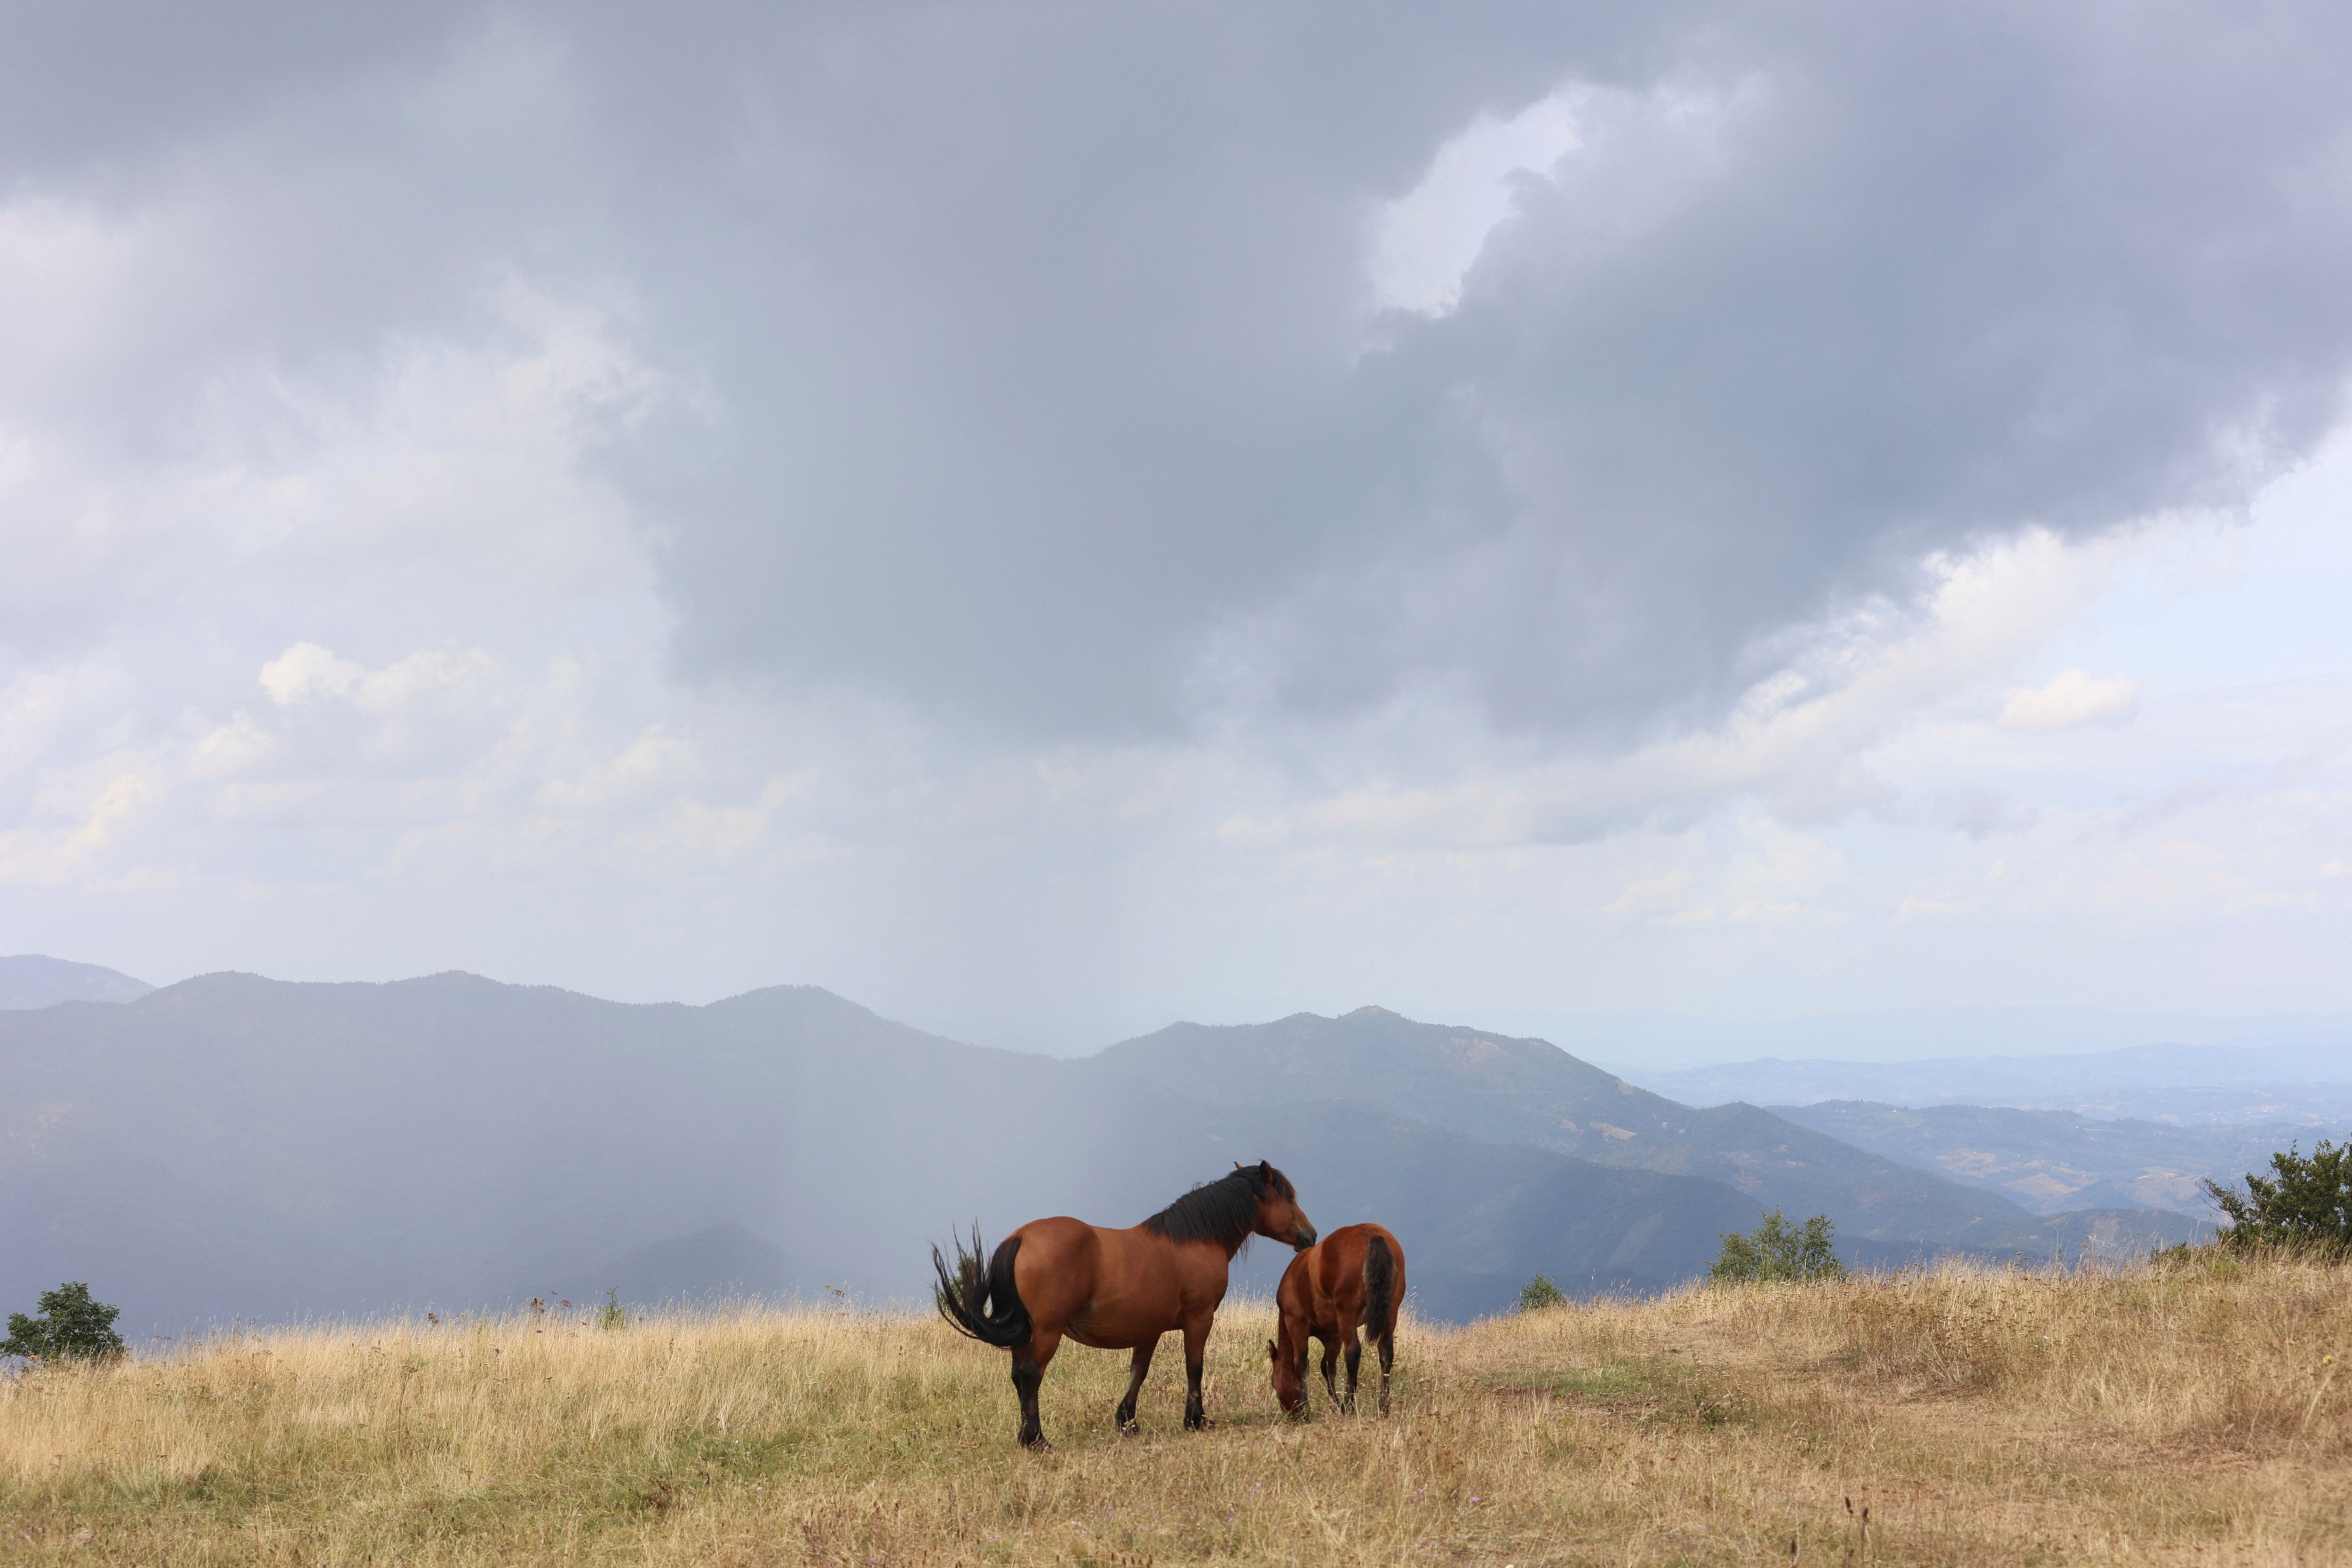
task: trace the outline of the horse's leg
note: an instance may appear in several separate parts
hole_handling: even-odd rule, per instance
[[[1129,1382],[1124,1397],[1118,1406],[1115,1415],[1115,1427],[1123,1434],[1131,1435],[1139,1430],[1137,1416],[1137,1406],[1139,1389],[1145,1381],[1159,1342],[1156,1337],[1135,1347],[1132,1353]]]
[[[1321,1348],[1320,1373],[1335,1411],[1340,1406],[1340,1397],[1335,1376],[1339,1353],[1339,1344],[1337,1340],[1318,1334],[1318,1338]]]
[[[1375,1342],[1381,1374],[1379,1400],[1381,1414],[1384,1416],[1390,1413],[1390,1385],[1394,1353],[1394,1332],[1392,1323],[1382,1330]]]
[[[1029,1340],[1013,1347],[1012,1377],[1019,1398],[1023,1418],[1018,1437],[1023,1447],[1040,1451],[1052,1448],[1042,1433],[1037,1394],[1045,1370],[1055,1354],[1061,1335],[1058,1331],[1034,1333]]]
[[[1211,1425],[1206,1416],[1202,1390],[1205,1343],[1214,1317],[1212,1312],[1186,1322],[1183,1328],[1188,1388],[1184,1424],[1187,1430],[1201,1430]]]
[[[1361,1346],[1354,1322],[1343,1322],[1341,1341],[1343,1346],[1346,1374],[1346,1393],[1339,1405],[1343,1413],[1354,1413]]]

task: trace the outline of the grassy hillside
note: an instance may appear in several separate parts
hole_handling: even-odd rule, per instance
[[[1823,1286],[1749,1288],[1552,1312],[1454,1331],[1408,1324],[1396,1416],[1282,1422],[1263,1383],[1264,1305],[1230,1306],[1213,1342],[1210,1433],[1180,1431],[1181,1368],[1167,1355],[1144,1396],[1145,1436],[1122,1441],[1108,1427],[1124,1357],[1067,1351],[1044,1389],[1051,1456],[1018,1452],[1004,1360],[919,1317],[755,1310],[597,1330],[583,1315],[303,1330],[220,1341],[159,1361],[0,1382],[0,1535],[13,1562],[207,1564],[585,1563],[767,1564],[1266,1563],[2323,1563],[2352,1555],[2352,1384],[2337,1375],[2352,1339],[2352,1272],[2202,1259],[2179,1267],[2067,1276],[1963,1269]]]

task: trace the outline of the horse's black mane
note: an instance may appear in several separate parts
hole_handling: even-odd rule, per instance
[[[1254,1228],[1259,1202],[1270,1187],[1295,1202],[1293,1183],[1268,1164],[1238,1168],[1222,1178],[1195,1187],[1142,1223],[1144,1228],[1179,1242],[1209,1241],[1232,1249],[1245,1242]]]

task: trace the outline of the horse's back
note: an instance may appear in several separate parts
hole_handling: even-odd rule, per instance
[[[1365,1323],[1380,1332],[1392,1324],[1404,1290],[1404,1254],[1392,1233],[1375,1222],[1345,1227],[1329,1234],[1293,1263],[1292,1270],[1302,1273],[1301,1294],[1310,1321],[1335,1332],[1346,1323]],[[1374,1243],[1385,1253],[1385,1289],[1374,1290]],[[1381,1321],[1372,1323],[1370,1314],[1376,1311]]]
[[[1023,1239],[1024,1253],[1055,1257],[1088,1251],[1093,1248],[1097,1228],[1072,1217],[1057,1216],[1030,1221],[1012,1232],[1008,1239],[1016,1237]]]
[[[1007,1239],[1018,1239],[1022,1244],[1015,1264],[1016,1287],[1034,1321],[1058,1325],[1090,1301],[1100,1261],[1100,1247],[1096,1228],[1072,1217],[1059,1216],[1034,1220],[1017,1228]]]
[[[1140,1227],[1118,1229],[1096,1227],[1067,1216],[1032,1221],[1013,1233],[1024,1239],[1017,1264],[1020,1292],[1037,1321],[1064,1326],[1081,1343],[1102,1348],[1124,1348],[1150,1341],[1203,1312],[1213,1312],[1224,1293],[1224,1259],[1213,1245],[1180,1245]]]
[[[1352,1233],[1361,1228],[1349,1227],[1327,1235],[1315,1245],[1298,1252],[1286,1270],[1276,1291],[1277,1310],[1307,1333],[1328,1338],[1338,1333],[1342,1317],[1350,1313],[1360,1297],[1360,1288],[1350,1293],[1349,1281],[1359,1280],[1363,1249]]]

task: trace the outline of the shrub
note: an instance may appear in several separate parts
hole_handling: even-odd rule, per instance
[[[0,1343],[0,1354],[47,1360],[104,1360],[126,1354],[126,1346],[113,1326],[121,1309],[92,1301],[88,1283],[70,1282],[38,1296],[39,1317],[13,1312],[8,1319],[9,1336]]]
[[[611,1331],[625,1330],[630,1326],[631,1316],[627,1311],[617,1300],[617,1287],[608,1289],[608,1301],[596,1308],[596,1323],[601,1330]]]
[[[1517,1310],[1524,1312],[1567,1305],[1569,1300],[1559,1287],[1546,1275],[1537,1274],[1523,1287],[1518,1296]]]
[[[2247,1173],[2243,1193],[2208,1179],[2203,1184],[2207,1197],[2231,1222],[2221,1239],[2231,1244],[2336,1249],[2352,1248],[2352,1140],[2340,1146],[2322,1139],[2310,1156],[2300,1156],[2296,1145],[2272,1155],[2273,1176]]]
[[[1825,1214],[1813,1216],[1800,1226],[1790,1225],[1776,1208],[1751,1235],[1725,1234],[1722,1249],[1708,1276],[1713,1281],[1728,1282],[1792,1280],[1803,1281],[1842,1278],[1845,1271],[1833,1249],[1834,1223]]]

